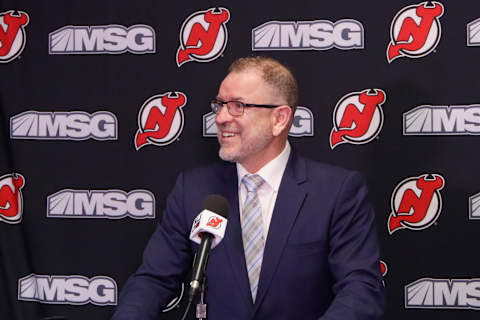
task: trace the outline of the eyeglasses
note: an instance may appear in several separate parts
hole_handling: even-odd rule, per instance
[[[221,107],[225,104],[227,105],[227,109],[230,115],[235,116],[239,116],[243,115],[245,107],[253,107],[270,108],[274,108],[280,106],[278,105],[264,105],[244,103],[239,101],[222,101],[218,99],[215,99],[211,101],[211,108],[214,114],[216,114],[220,111]]]

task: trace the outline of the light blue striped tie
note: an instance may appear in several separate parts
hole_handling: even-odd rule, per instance
[[[264,248],[265,244],[263,230],[263,226],[262,211],[257,194],[258,188],[265,182],[260,176],[255,174],[256,175],[246,175],[242,178],[242,182],[245,186],[247,190],[247,196],[243,206],[242,215],[242,232],[246,263],[253,301],[255,302],[258,286],[260,273],[263,257]]]

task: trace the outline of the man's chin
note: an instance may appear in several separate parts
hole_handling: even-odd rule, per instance
[[[222,160],[230,162],[236,162],[237,159],[236,159],[235,155],[232,154],[224,150],[222,149],[224,148],[220,148],[219,152],[219,156]]]

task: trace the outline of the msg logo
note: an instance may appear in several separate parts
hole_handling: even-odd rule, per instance
[[[65,112],[46,112],[26,111],[14,116],[10,118],[10,137],[13,139],[55,140],[74,140],[78,141],[90,139],[103,141],[108,140],[117,140],[118,121],[115,115],[106,111],[101,111],[90,114],[81,111]]]
[[[480,309],[480,279],[437,279],[423,278],[405,286],[405,308],[417,308],[440,309]]]
[[[152,192],[146,190],[138,189],[127,192],[115,189],[109,190],[81,190],[63,189],[47,197],[47,217],[56,218],[99,218],[118,219],[128,217],[139,219],[155,218],[155,198]]]
[[[83,276],[76,275],[68,276],[53,276],[31,274],[18,280],[18,300],[27,301],[31,301],[49,304],[67,304],[78,305],[90,303],[97,305],[117,305],[117,284],[112,278],[104,276],[97,276],[90,279]]]

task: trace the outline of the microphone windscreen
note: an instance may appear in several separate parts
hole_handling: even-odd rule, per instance
[[[222,196],[216,194],[212,194],[205,197],[203,203],[203,209],[211,211],[225,218],[229,217],[228,216],[229,205],[227,200]]]

